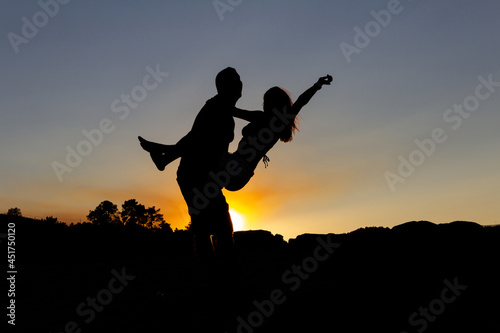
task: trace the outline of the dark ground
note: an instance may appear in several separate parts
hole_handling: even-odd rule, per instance
[[[306,332],[500,332],[500,227],[485,227],[469,222],[456,222],[438,225],[430,222],[409,222],[393,228],[367,228],[340,235],[301,235],[288,243],[266,231],[240,232],[235,234],[238,270],[224,273],[223,269],[202,270],[194,257],[189,232],[155,233],[139,229],[98,228],[87,224],[71,227],[22,218],[14,219],[16,226],[16,332]],[[110,293],[110,283],[116,292],[121,285],[115,274],[129,276],[120,292]],[[106,304],[92,311],[88,300],[96,297]],[[1,214],[2,233],[6,233],[7,216]],[[12,330],[3,314],[2,327]],[[2,252],[6,253],[6,239],[2,239]]]

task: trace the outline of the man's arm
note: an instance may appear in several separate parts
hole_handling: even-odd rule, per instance
[[[256,120],[260,117],[263,112],[264,111],[251,111],[240,109],[235,107],[233,111],[233,117],[235,117],[251,122]]]

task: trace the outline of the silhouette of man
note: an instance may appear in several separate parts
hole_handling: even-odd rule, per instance
[[[227,67],[216,75],[217,95],[207,101],[196,117],[190,132],[177,143],[177,148],[183,152],[177,173],[177,181],[183,196],[188,206],[191,219],[191,227],[194,234],[196,252],[201,262],[205,264],[213,262],[217,253],[217,258],[223,262],[231,261],[233,253],[233,228],[228,205],[219,185],[210,176],[210,172],[218,170],[222,156],[228,152],[230,143],[234,138],[235,123],[233,117],[233,113],[237,100],[241,97],[242,85],[239,75],[234,68]],[[215,242],[212,243],[211,235],[215,235]],[[217,245],[215,254],[213,245]]]

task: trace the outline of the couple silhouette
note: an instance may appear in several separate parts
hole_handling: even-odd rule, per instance
[[[140,146],[149,153],[158,170],[163,171],[168,164],[176,159],[181,158],[177,173],[177,182],[189,209],[196,253],[201,263],[209,265],[217,261],[223,264],[232,264],[234,257],[233,226],[229,212],[229,208],[221,188],[233,191],[243,188],[254,174],[255,168],[262,159],[266,166],[270,159],[265,155],[278,141],[291,142],[296,126],[296,117],[301,109],[323,85],[329,85],[333,79],[330,75],[320,77],[314,85],[301,94],[295,104],[283,89],[276,87],[269,89],[264,95],[263,111],[251,111],[239,109],[235,106],[241,95],[243,86],[238,73],[234,68],[228,67],[218,73],[215,80],[217,95],[207,101],[196,117],[191,131],[174,145],[167,145],[149,141],[139,136]],[[235,152],[229,153],[229,144],[233,141],[235,125],[234,116],[249,122],[242,130],[242,137]]]

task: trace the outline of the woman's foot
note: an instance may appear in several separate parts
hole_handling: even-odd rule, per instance
[[[150,155],[158,170],[163,171],[167,165],[175,159],[176,158],[172,158],[170,159],[163,153],[150,153]]]
[[[179,157],[176,151],[175,145],[163,145],[148,141],[143,138],[139,136],[139,140],[142,148],[150,153],[150,155],[158,170],[163,171],[167,165]]]
[[[160,145],[150,141],[146,140],[140,136],[138,136],[138,138],[140,142],[141,147],[145,150],[151,153],[152,153],[159,150],[158,149]]]

